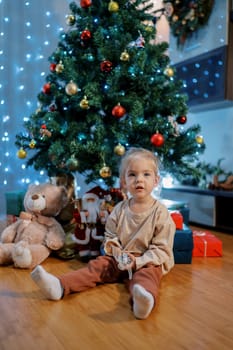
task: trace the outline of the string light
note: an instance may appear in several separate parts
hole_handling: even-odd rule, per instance
[[[9,191],[14,191],[26,189],[29,183],[39,183],[48,181],[47,174],[26,167],[27,158],[23,159],[19,159],[16,154],[18,149],[15,146],[15,135],[19,130],[23,129],[23,122],[38,108],[37,103],[37,95],[44,83],[45,76],[48,74],[49,69],[48,58],[55,49],[59,40],[58,35],[66,27],[64,14],[68,11],[69,0],[60,0],[58,5],[57,0],[24,1],[6,0],[0,0],[0,11],[2,19],[0,26],[0,108],[0,146],[1,150],[0,155],[0,196],[1,210],[0,215],[5,215],[5,193]]]

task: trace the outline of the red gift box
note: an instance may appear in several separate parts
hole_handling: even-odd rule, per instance
[[[171,212],[170,213],[170,214],[176,226],[177,231],[178,230],[182,230],[183,228],[183,218],[182,214],[178,211],[173,211]]]
[[[222,255],[222,241],[212,234],[207,231],[208,232],[199,231],[195,231],[194,229],[193,233],[194,249],[193,247],[192,256],[195,257],[221,257]]]

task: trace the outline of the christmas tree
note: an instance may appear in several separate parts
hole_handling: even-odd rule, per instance
[[[179,180],[189,176],[198,177],[198,170],[195,166],[195,161],[205,148],[198,124],[185,129],[184,125],[187,120],[187,96],[180,93],[182,82],[176,79],[175,69],[171,65],[167,54],[168,42],[155,43],[156,27],[156,15],[153,11],[153,3],[149,0],[117,0],[81,0],[79,4],[74,2],[70,3],[67,18],[67,30],[61,34],[57,47],[48,60],[50,69],[43,87],[37,96],[39,107],[24,124],[26,131],[15,135],[19,158],[27,158],[27,166],[32,166],[37,170],[46,170],[48,176],[57,176],[58,174],[78,172],[85,175],[87,184],[102,179],[107,187],[114,185],[118,175],[118,164],[122,155],[130,146],[147,148],[158,154],[162,162],[164,170],[170,173]]]

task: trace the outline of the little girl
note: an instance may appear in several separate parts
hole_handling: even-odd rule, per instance
[[[32,278],[47,298],[51,300],[58,300],[71,293],[84,291],[99,284],[107,283],[124,282],[130,294],[134,316],[138,319],[146,319],[154,308],[159,290],[159,286],[162,276],[170,271],[174,265],[173,248],[175,225],[166,207],[153,197],[151,193],[159,181],[159,171],[158,160],[153,153],[142,148],[130,148],[123,157],[120,168],[120,182],[123,190],[130,194],[129,199],[124,200],[116,205],[108,218],[105,228],[104,250],[105,254],[91,261],[84,267],[57,277],[46,272],[41,266],[37,266],[31,273]]]

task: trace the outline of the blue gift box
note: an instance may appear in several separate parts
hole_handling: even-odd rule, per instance
[[[188,226],[184,225],[183,230],[176,230],[174,241],[173,249],[174,259],[176,264],[191,264],[192,260],[192,252],[194,244],[193,243],[193,235],[192,231]]]

